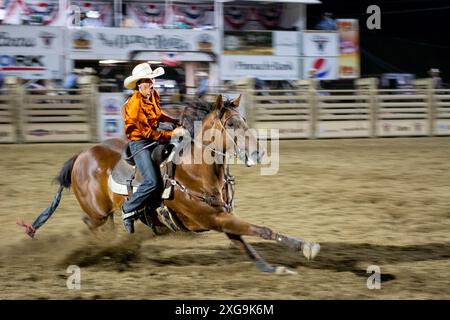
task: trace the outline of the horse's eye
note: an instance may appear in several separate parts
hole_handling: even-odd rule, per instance
[[[230,128],[234,127],[234,125],[232,121],[231,121],[227,123],[226,127]]]

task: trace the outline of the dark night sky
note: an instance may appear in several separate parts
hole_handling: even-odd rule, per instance
[[[388,72],[401,72],[414,73],[418,77],[425,77],[432,66],[441,69],[441,75],[445,83],[450,83],[450,0],[395,0],[369,1],[361,0],[339,1],[323,0],[321,5],[308,5],[308,28],[312,28],[319,21],[321,12],[332,12],[336,18],[350,18],[359,19],[360,30],[361,62],[362,76],[377,75]],[[371,15],[366,13],[367,7],[373,4],[378,5],[381,10],[381,30],[369,30],[366,26],[366,20]]]

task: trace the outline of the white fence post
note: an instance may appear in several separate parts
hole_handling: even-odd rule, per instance
[[[376,137],[376,122],[378,115],[378,101],[377,97],[378,79],[376,78],[363,78],[361,79],[356,79],[355,83],[357,90],[357,95],[367,95],[368,99],[370,124],[370,137]]]
[[[21,81],[19,78],[10,76],[12,77],[6,77],[6,84],[7,92],[10,98],[9,101],[12,119],[12,123],[14,124],[15,129],[15,142],[20,143],[24,142],[23,135],[23,129],[24,131],[22,114],[23,110],[23,104],[24,94],[21,88]]]
[[[429,136],[435,136],[435,130],[436,110],[437,106],[435,92],[433,88],[433,81],[430,77],[429,79],[418,79],[414,81],[414,88],[419,92],[417,93],[422,93],[426,95],[427,111],[428,122],[429,128]]]
[[[304,80],[300,80],[297,82],[299,95],[305,94],[309,105],[310,123],[309,121],[310,131],[310,138],[313,139],[317,138],[316,133],[318,117],[318,107],[319,107],[318,103],[317,92],[313,80],[309,79]]]

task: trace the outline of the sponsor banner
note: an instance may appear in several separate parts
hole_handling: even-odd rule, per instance
[[[209,52],[218,53],[218,41],[219,37],[217,31],[200,30],[148,29],[126,28],[70,28],[68,31],[67,42],[67,48],[69,48],[69,55],[71,59],[98,59],[102,58],[127,59],[130,52],[134,50],[160,50],[178,52],[188,51]]]
[[[273,55],[272,32],[260,31],[256,32],[229,31],[225,31],[224,38],[224,54],[231,55]]]
[[[77,124],[65,123],[58,124],[56,123],[38,124],[28,123],[24,135],[24,140],[27,142],[51,142],[60,141],[64,142],[77,141],[91,141],[90,128],[89,124],[75,123]]]
[[[33,54],[31,49],[28,54],[0,54],[0,73],[4,75],[15,76],[25,79],[58,79],[62,78],[62,55],[39,53]]]
[[[305,57],[303,60],[303,79],[307,79],[310,77],[310,73],[312,69],[316,69],[316,78],[320,80],[330,80],[337,79],[338,75],[338,58],[336,57],[332,58],[328,57]]]
[[[304,31],[303,34],[303,56],[321,56],[330,57],[339,56],[339,34],[336,32],[321,32],[313,31],[315,32]]]
[[[347,79],[350,78],[360,78],[360,61],[359,38],[359,29],[358,20],[354,19],[338,19],[337,23],[339,34],[339,78]]]
[[[9,53],[16,54],[23,53],[28,54],[32,53],[61,54],[63,53],[63,31],[61,28],[51,27],[41,27],[19,26],[10,26],[2,25],[0,29],[0,50],[1,54]]]
[[[270,138],[269,134],[271,129],[277,129],[279,133],[280,138],[310,138],[310,132],[311,134],[310,125],[309,121],[267,121],[263,122],[256,122],[253,127],[260,130],[259,138]]]
[[[274,54],[278,56],[300,56],[300,42],[299,44],[300,38],[298,32],[281,31],[273,31],[273,40]]]
[[[320,138],[335,137],[368,137],[371,135],[370,131],[370,120],[364,121],[319,121],[317,124],[316,137]]]
[[[99,130],[98,133],[100,141],[112,138],[123,138],[124,134],[124,125],[121,113],[122,107],[126,99],[126,95],[119,93],[99,93],[98,116],[98,126]]]
[[[450,135],[450,120],[448,119],[437,119],[435,120],[434,135]]]
[[[231,31],[225,31],[224,40],[224,54],[229,55],[267,55],[290,56],[298,56],[299,47],[298,40],[299,40],[297,32],[282,31],[257,31],[253,32]]]
[[[299,72],[299,59],[295,57],[259,56],[235,56],[223,55],[221,58],[221,80],[233,80],[245,77],[255,77],[264,80],[297,80]]]
[[[429,129],[428,120],[424,119],[425,120],[381,120],[377,121],[377,136],[419,136],[428,135],[430,131]]]

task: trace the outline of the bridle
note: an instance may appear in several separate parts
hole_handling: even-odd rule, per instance
[[[170,179],[170,183],[175,187],[178,187],[180,191],[191,197],[195,198],[212,206],[224,207],[228,214],[232,212],[234,205],[235,178],[230,174],[229,163],[224,169],[224,184],[226,200],[218,199],[213,195],[211,196],[204,193],[203,194],[199,194],[188,189],[178,181],[174,179]],[[221,127],[221,133],[224,129],[229,138],[233,141],[235,148],[234,156],[236,156],[242,152],[233,138],[225,127],[228,121],[234,117],[238,116],[245,121],[245,118],[238,112],[232,109],[226,108],[234,113],[222,121],[218,110],[215,119],[215,121],[212,127],[214,127],[218,121]],[[228,151],[222,152],[217,150],[201,142],[197,142],[194,137],[193,143],[201,145],[220,155],[225,156],[229,155]],[[184,119],[187,106],[185,106],[182,114],[181,121],[184,125]]]
[[[234,151],[231,155],[232,157],[236,157],[240,155],[244,152],[240,149],[235,140],[230,134],[226,127],[225,127],[228,121],[233,118],[237,116],[245,122],[245,119],[239,112],[229,108],[226,110],[230,110],[233,114],[228,117],[223,121],[222,121],[220,116],[219,111],[216,112],[217,116],[216,115],[214,123],[212,127],[213,128],[215,127],[217,122],[219,123],[221,128],[219,132],[225,131],[226,134],[229,139],[233,142],[234,146]],[[204,144],[206,143],[199,142],[194,138],[193,140],[194,144],[200,144],[206,148],[212,151],[216,154],[226,157],[230,157],[230,154],[226,149],[225,152],[219,151],[218,152],[217,147],[213,148],[208,144]]]

